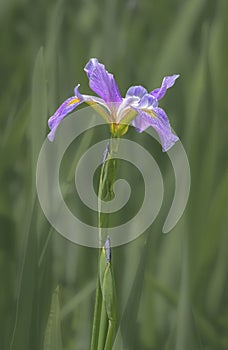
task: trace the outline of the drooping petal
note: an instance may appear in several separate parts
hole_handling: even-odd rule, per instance
[[[89,79],[89,84],[91,89],[106,102],[121,102],[122,100],[118,87],[114,78],[113,75],[107,72],[104,65],[100,63],[97,59],[93,58],[89,60],[89,61],[84,69]]]
[[[132,126],[134,126],[136,130],[136,131],[140,133],[144,131],[149,127],[151,126],[150,116],[147,113],[140,110],[139,111],[138,109],[136,118],[132,121]]]
[[[84,102],[84,98],[82,94],[80,94],[79,89],[80,84],[79,84],[75,87],[74,92],[75,95],[69,98],[63,102],[54,114],[54,115],[49,118],[48,123],[49,128],[51,129],[55,126],[53,125],[59,124],[64,117],[77,107],[80,103]]]
[[[148,94],[148,91],[142,86],[133,86],[129,88],[126,94],[126,97],[137,97],[141,98],[146,94]]]
[[[170,126],[168,118],[164,110],[156,106],[153,110],[154,117],[151,117],[151,115],[141,110],[138,110],[138,114],[136,118],[133,120],[132,124],[136,129],[138,132],[142,132],[150,126],[154,128],[158,135],[160,139],[162,147],[163,152],[167,151],[180,139],[174,134],[173,134]]]
[[[51,130],[49,134],[48,135],[49,140],[52,141],[54,140],[55,133],[58,126],[65,116],[69,114],[72,111],[79,105],[84,102],[85,102],[89,105],[93,106],[93,107],[106,121],[107,123],[109,120],[110,110],[108,106],[101,98],[94,96],[86,95],[82,94],[79,92],[79,88],[80,84],[78,84],[75,88],[74,90],[75,96],[73,96],[64,101],[54,114],[53,116],[49,118],[48,123],[48,125]]]
[[[165,94],[168,88],[171,88],[174,84],[176,80],[180,75],[178,73],[177,75],[167,76],[163,79],[161,87],[154,90],[150,93],[153,96],[158,100],[159,100],[164,97]]]
[[[67,99],[67,100],[63,102],[57,110],[52,117],[50,117],[48,121],[48,125],[51,130],[49,134],[48,135],[49,140],[52,141],[54,140],[55,133],[58,126],[65,116],[75,109],[77,106],[83,102],[83,100],[81,100],[76,96],[74,96]]]

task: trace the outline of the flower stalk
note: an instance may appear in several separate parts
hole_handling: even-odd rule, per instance
[[[91,350],[111,350],[113,344],[116,324],[115,286],[112,268],[111,247],[111,242],[108,233],[109,217],[107,213],[106,214],[102,213],[102,201],[110,201],[114,196],[113,185],[115,181],[117,173],[117,156],[119,144],[119,138],[111,137],[108,146],[102,166],[100,176],[98,196],[98,218],[99,232],[100,248],[98,260],[98,274],[96,291],[96,295],[93,326],[92,333]]]

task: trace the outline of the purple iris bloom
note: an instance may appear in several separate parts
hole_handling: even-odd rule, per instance
[[[48,136],[50,141],[54,140],[55,133],[58,126],[64,117],[72,111],[79,105],[84,102],[94,107],[101,115],[107,123],[114,125],[116,130],[122,124],[132,124],[140,133],[150,126],[154,127],[160,138],[163,151],[168,151],[179,138],[172,133],[168,118],[164,110],[158,107],[158,102],[165,94],[167,89],[173,86],[179,75],[168,76],[164,78],[161,87],[156,89],[149,93],[143,86],[133,86],[129,88],[124,98],[122,98],[113,75],[106,71],[105,66],[96,59],[92,57],[87,64],[84,69],[89,79],[89,87],[100,97],[89,95],[82,95],[79,91],[79,84],[75,87],[73,96],[64,101],[51,118],[49,119],[48,124],[51,131]]]

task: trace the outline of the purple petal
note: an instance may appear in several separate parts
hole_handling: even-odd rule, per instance
[[[133,86],[129,88],[126,94],[126,97],[137,97],[141,98],[146,94],[148,94],[147,90],[142,86]]]
[[[104,65],[98,62],[98,60],[94,58],[91,58],[84,69],[87,74],[89,81],[90,88],[106,102],[121,102],[122,100],[118,87],[112,74],[108,73],[106,70]]]
[[[83,98],[81,101],[78,96],[74,96],[69,98],[61,104],[61,105],[57,110],[52,117],[50,117],[48,121],[48,125],[51,130],[49,134],[48,135],[49,140],[52,141],[54,140],[55,133],[58,126],[64,117],[72,111],[80,104],[83,102]]]
[[[105,102],[100,98],[93,96],[87,95],[83,95],[79,92],[79,88],[80,84],[78,84],[75,88],[74,90],[75,96],[69,98],[65,101],[62,104],[48,121],[49,129],[50,127],[51,131],[48,135],[49,140],[52,141],[54,140],[55,133],[58,126],[65,116],[69,114],[72,111],[80,104],[84,102],[88,103],[88,105],[92,105],[103,117],[106,121],[108,121],[110,113],[111,113],[109,108]],[[96,109],[94,105],[96,105]]]
[[[154,90],[150,93],[153,96],[158,100],[159,100],[164,97],[165,93],[166,93],[167,89],[173,86],[176,80],[179,76],[180,75],[173,75],[171,76],[167,76],[163,79],[161,87]]]
[[[80,94],[79,89],[80,84],[79,84],[75,87],[74,92],[75,95],[69,98],[63,102],[57,110],[52,117],[51,116],[48,121],[48,125],[51,129],[58,121],[58,123],[68,114],[74,109],[81,103],[85,100],[84,99],[83,95]]]
[[[132,124],[136,129],[138,132],[142,132],[150,126],[152,126],[155,130],[159,136],[162,145],[162,149],[164,152],[169,150],[175,143],[179,138],[175,135],[172,133],[168,118],[164,110],[158,107],[155,107],[152,112],[154,113],[154,117],[152,117],[147,113],[141,110],[138,111],[138,116],[133,120]]]
[[[84,94],[83,96],[79,91],[80,84],[79,84],[74,88],[74,92],[75,96],[77,96],[80,100],[84,100],[84,96],[83,98]]]
[[[148,115],[144,112],[140,110],[137,110],[138,113],[136,117],[132,122],[132,126],[134,126],[137,132],[141,133],[142,132],[147,129],[147,128],[151,126],[150,116]]]
[[[158,106],[158,102],[156,98],[153,96],[149,94],[145,94],[140,101],[137,107],[137,108],[142,109],[147,109],[153,107],[153,108]]]

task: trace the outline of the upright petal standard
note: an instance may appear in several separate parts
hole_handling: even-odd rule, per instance
[[[92,58],[87,64],[84,69],[89,79],[89,84],[90,88],[108,104],[110,102],[122,102],[122,98],[119,91],[117,84],[112,74],[108,73],[106,70],[104,65],[98,62],[98,60],[94,58]]]
[[[48,121],[50,132],[48,136],[50,141],[54,140],[56,131],[63,118],[72,111],[79,105],[84,102],[96,108],[101,115],[110,126],[111,133],[115,136],[121,135],[127,131],[129,124],[133,125],[139,133],[151,126],[154,128],[159,135],[163,151],[170,149],[179,138],[171,130],[168,118],[164,110],[158,106],[158,101],[163,98],[167,90],[173,86],[179,75],[168,76],[163,79],[161,87],[154,90],[149,93],[144,86],[131,86],[128,90],[125,97],[121,96],[118,86],[113,75],[106,70],[104,65],[100,63],[96,58],[91,58],[84,69],[88,77],[90,88],[99,96],[81,94],[79,91],[79,84],[75,87],[73,96],[64,101],[54,114]]]

